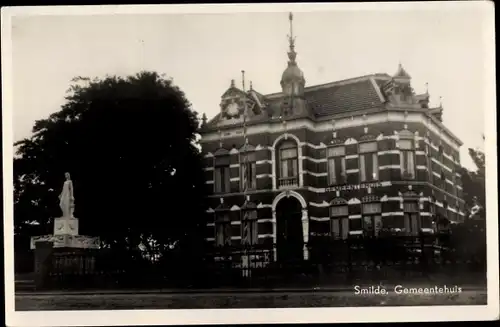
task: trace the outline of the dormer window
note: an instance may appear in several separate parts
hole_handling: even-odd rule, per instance
[[[286,141],[280,146],[279,151],[279,164],[280,162],[279,171],[279,186],[281,187],[294,186],[298,185],[298,152],[297,145],[292,141]]]

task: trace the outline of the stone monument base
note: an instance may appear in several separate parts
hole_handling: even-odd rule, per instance
[[[31,238],[30,248],[34,250],[37,242],[51,242],[54,248],[68,248],[91,249],[99,249],[100,241],[99,237],[93,237],[82,235],[43,235],[41,236],[36,236]]]
[[[35,250],[37,242],[52,242],[54,248],[66,248],[95,249],[99,248],[100,242],[99,238],[81,235],[78,235],[79,227],[79,222],[77,218],[73,217],[62,217],[54,219],[54,231],[52,235],[45,235],[33,237],[31,239],[31,243],[30,248]]]

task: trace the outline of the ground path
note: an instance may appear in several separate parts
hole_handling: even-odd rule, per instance
[[[153,291],[89,292],[36,292],[17,293],[15,301],[17,310],[89,310],[134,309],[186,309],[219,308],[272,308],[317,307],[372,306],[387,306],[442,305],[486,305],[486,292],[485,288],[464,287],[462,293],[432,294],[396,294],[391,287],[386,287],[389,293],[385,295],[368,294],[356,295],[353,289],[321,290],[306,290],[242,291],[194,291],[190,293],[183,293],[166,290]]]

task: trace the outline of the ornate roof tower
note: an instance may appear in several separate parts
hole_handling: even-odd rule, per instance
[[[293,34],[293,14],[289,13],[290,33],[288,36],[289,46],[288,59],[289,57],[288,65],[282,75],[281,82],[282,91],[284,96],[282,107],[282,116],[287,116],[304,112],[305,107],[304,104],[304,91],[305,83],[304,74],[298,66],[296,60],[297,54],[295,51],[295,37]]]

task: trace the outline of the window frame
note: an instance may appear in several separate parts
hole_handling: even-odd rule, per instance
[[[213,165],[214,169],[213,175],[214,181],[214,186],[213,188],[214,194],[226,194],[231,192],[231,182],[230,171],[231,167],[230,160],[230,154],[226,154],[222,155],[214,156],[214,161]],[[226,159],[227,157],[227,163],[222,164],[217,162]],[[218,171],[221,176],[220,180],[220,185],[219,184],[217,176]],[[218,189],[220,187],[220,192]]]
[[[406,234],[412,236],[419,236],[422,232],[422,220],[421,222],[422,217],[420,214],[419,203],[418,199],[409,198],[411,199],[403,199],[403,215],[405,230]],[[407,210],[408,206],[405,206],[409,204],[415,204],[415,210]],[[415,232],[414,227],[416,223],[416,230]],[[406,228],[408,224],[408,229]],[[415,217],[415,219],[411,218]]]
[[[361,213],[363,237],[376,238],[380,236],[380,232],[383,228],[382,213],[382,203],[379,201],[372,201],[368,202],[361,202]],[[365,205],[377,205],[378,209],[377,211],[365,212]],[[364,218],[368,218],[372,227],[369,232],[366,228],[366,219]],[[380,227],[378,230],[376,229],[377,217],[380,222]]]
[[[246,151],[240,153],[239,159],[240,165],[239,163],[240,173],[240,191],[251,190],[257,190],[256,157],[255,151]],[[251,168],[251,174],[250,183],[248,183],[248,179],[243,176],[248,174],[248,164]],[[245,181],[247,181],[247,187],[244,186]],[[247,167],[243,166],[247,165]]]
[[[415,140],[408,137],[404,137],[397,140],[397,147],[400,152],[400,164],[401,178],[404,180],[416,180],[416,155]],[[411,167],[413,174],[409,174],[406,168],[410,167],[408,158],[411,153],[413,163]],[[402,148],[401,145],[406,141],[411,145],[407,148]]]
[[[298,145],[293,141],[285,141],[280,145],[278,149],[279,177],[279,184],[281,187],[281,181],[288,180],[293,180],[298,187],[299,183],[299,174],[300,176],[299,167],[299,152]],[[284,177],[284,162],[292,163],[292,171],[295,171],[295,176],[290,176]],[[284,151],[293,149],[295,151],[295,155],[290,158],[283,159],[283,155]],[[290,169],[288,166],[286,170]],[[287,174],[288,176],[288,171]]]
[[[335,240],[344,240],[348,239],[350,235],[349,218],[349,209],[347,203],[343,203],[339,204],[329,205],[329,214],[330,222],[329,220],[330,225],[329,232],[330,237]],[[332,208],[345,208],[346,213],[339,215],[333,215]],[[338,222],[337,223],[338,229],[338,236],[334,232],[334,221]]]
[[[228,210],[221,210],[223,211],[216,212],[214,225],[215,229],[215,247],[224,247],[231,246],[232,240],[232,230],[230,211]],[[219,232],[222,232],[222,242],[219,242]],[[219,227],[222,227],[222,229],[219,231]]]
[[[248,209],[242,209],[240,213],[241,215],[241,244],[244,245],[250,246],[258,244],[258,219],[257,210],[253,208]],[[247,243],[244,231],[245,230],[245,226],[249,226],[249,240]],[[251,217],[245,215],[247,214],[251,214]]]
[[[358,144],[359,169],[359,179],[360,183],[367,183],[379,181],[380,169],[378,154],[378,143],[375,139],[370,141],[364,141]],[[366,156],[372,156],[372,178],[368,178],[366,162]],[[362,150],[362,145],[373,144],[375,145],[375,150],[370,151],[366,151]],[[365,169],[363,172],[362,165],[362,161]],[[373,174],[377,175],[373,178]],[[363,180],[363,175],[365,177]]]
[[[337,185],[341,185],[347,183],[346,160],[346,152],[345,145],[337,145],[335,146],[331,146],[326,149],[327,169],[327,182],[329,186]],[[337,164],[336,160],[339,160],[340,164],[340,173],[338,177],[335,170]],[[331,154],[332,149],[342,149],[342,154]],[[335,177],[335,181],[332,182],[331,177],[332,175],[330,162],[333,161],[333,176]]]

